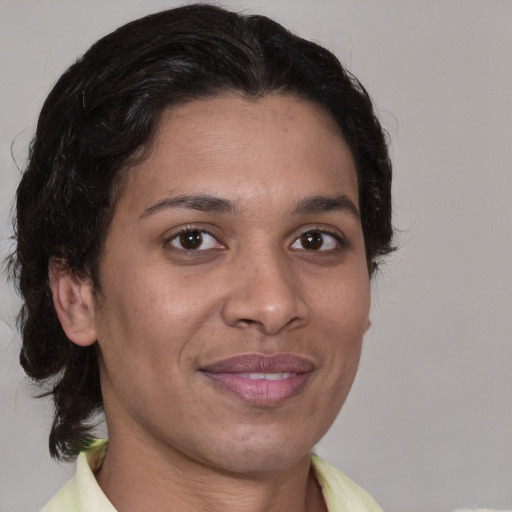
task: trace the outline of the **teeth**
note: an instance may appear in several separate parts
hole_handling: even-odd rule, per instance
[[[250,373],[242,374],[242,377],[246,378],[250,380],[265,380],[274,381],[286,379],[290,378],[296,374],[290,373],[281,372],[279,373]]]
[[[292,375],[292,373],[268,373],[266,374],[265,375],[265,380],[281,380],[290,378]]]

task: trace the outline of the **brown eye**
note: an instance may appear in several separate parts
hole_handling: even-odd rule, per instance
[[[184,251],[200,251],[222,247],[221,246],[214,236],[204,231],[196,230],[186,230],[178,234],[170,240],[170,245],[177,249]]]
[[[191,232],[180,233],[179,240],[182,248],[192,250],[196,249],[201,246],[202,240],[202,234],[198,231],[189,231]]]
[[[292,244],[292,249],[306,251],[326,251],[333,250],[340,247],[340,242],[336,236],[325,232],[312,230],[304,233]]]
[[[301,243],[303,248],[309,250],[318,250],[322,247],[323,243],[323,237],[322,233],[318,232],[308,232],[303,234],[300,238]]]

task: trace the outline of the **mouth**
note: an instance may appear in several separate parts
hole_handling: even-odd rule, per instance
[[[307,359],[290,354],[280,354],[270,355],[253,353],[236,356],[213,363],[201,369],[201,373],[215,386],[236,396],[240,399],[253,405],[270,406],[279,404],[295,396],[301,392],[315,369],[314,363]]]

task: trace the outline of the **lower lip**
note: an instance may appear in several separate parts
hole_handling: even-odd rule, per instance
[[[312,372],[295,374],[287,378],[276,380],[269,380],[261,379],[253,380],[246,377],[242,374],[234,373],[217,373],[203,372],[212,382],[221,388],[230,392],[237,396],[241,399],[254,405],[266,406],[277,405],[295,396],[301,392]]]

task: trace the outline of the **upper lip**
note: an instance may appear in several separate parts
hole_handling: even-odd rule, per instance
[[[250,353],[233,356],[207,365],[201,368],[202,371],[210,373],[282,373],[304,373],[313,371],[316,365],[309,359],[299,356],[287,353],[283,353],[270,355],[255,353]]]

